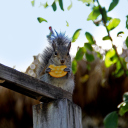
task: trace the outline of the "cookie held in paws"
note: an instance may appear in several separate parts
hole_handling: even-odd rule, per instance
[[[65,65],[59,66],[51,65],[49,67],[51,70],[49,73],[52,77],[59,78],[64,76],[68,73],[63,70],[66,68],[68,67]]]

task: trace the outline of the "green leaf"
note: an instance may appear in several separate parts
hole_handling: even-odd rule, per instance
[[[43,19],[45,18],[39,17],[36,19],[40,22],[39,23],[43,22],[47,22],[47,20]]]
[[[75,42],[78,37],[79,37],[81,29],[77,29],[73,35],[72,40],[72,42]]]
[[[109,67],[113,64],[117,62],[117,58],[113,58],[113,60],[112,57],[114,57],[116,54],[114,49],[111,49],[106,53],[105,58],[105,66],[108,67]]]
[[[124,73],[123,68],[122,70],[122,66],[119,60],[117,60],[116,65],[116,69],[112,74],[116,76],[114,77],[119,77],[123,75]],[[116,57],[115,59],[117,59],[117,57],[118,56],[113,56]]]
[[[31,2],[32,6],[34,6],[35,2],[34,0],[32,1]]]
[[[93,3],[93,0],[79,0],[77,1],[82,1],[84,3]]]
[[[84,43],[84,47],[89,50],[92,51],[93,51],[93,49],[90,43]]]
[[[112,19],[111,19],[107,27],[109,32],[111,30],[112,30],[118,26],[120,22],[120,19],[116,18]]]
[[[69,24],[66,20],[66,26],[69,27]]]
[[[128,37],[127,35],[125,42],[125,43],[128,49]]]
[[[113,0],[110,5],[108,11],[112,11],[110,10],[114,9],[114,7],[118,4],[119,0]]]
[[[117,37],[121,36],[119,35],[121,34],[125,34],[123,33],[125,32],[121,31],[117,33]]]
[[[128,113],[128,101],[123,102],[121,103],[119,112],[120,116],[123,116],[127,111]]]
[[[123,95],[123,101],[128,101],[128,92],[125,92]]]
[[[90,44],[95,44],[95,41],[92,35],[88,32],[85,33],[87,40],[88,40]]]
[[[128,70],[126,70],[126,76],[128,76]]]
[[[87,68],[90,72],[91,68],[91,65],[89,64],[87,64]]]
[[[64,12],[63,4],[63,0],[59,0],[59,5],[62,11],[63,10]]]
[[[72,70],[73,74],[75,74],[77,70],[77,61],[74,59],[72,62]]]
[[[52,4],[52,7],[53,11],[56,11],[57,8],[55,0]]]
[[[128,15],[125,17],[127,18],[126,21],[126,27],[128,30]]]
[[[47,1],[44,5],[43,3],[44,8],[47,8],[48,6]]]
[[[113,17],[107,17],[107,19],[109,22],[112,18]]]
[[[116,111],[114,111],[110,113],[105,117],[103,123],[104,121],[104,124],[105,128],[117,128],[118,126],[118,115]]]
[[[90,6],[90,3],[87,3],[86,6]]]
[[[117,107],[118,108],[120,108],[125,105],[125,102],[121,102]]]
[[[75,59],[77,61],[78,61],[82,60],[83,56],[86,51],[87,50],[83,47],[79,48],[79,49],[76,54]]]
[[[87,21],[92,20],[93,21],[97,19],[97,18],[100,14],[99,6],[97,6],[93,8],[93,10],[89,15],[87,19]]]
[[[106,36],[101,39],[103,40],[111,40],[109,36]]]
[[[105,7],[104,7],[101,9],[102,13],[102,18],[105,24],[106,22],[107,24],[107,13]]]
[[[91,62],[95,59],[94,58],[93,54],[85,53],[87,61]]]
[[[122,64],[121,64],[117,56],[115,56],[116,61],[115,59],[116,63],[116,69],[112,74],[116,76],[114,77],[122,77],[120,76],[124,75],[124,72],[125,74],[123,67],[122,69],[122,65],[123,63],[123,65],[126,69],[126,61],[125,63],[124,58],[120,57],[121,63],[122,61]]]
[[[119,62],[117,57],[116,53],[115,55],[110,57],[111,62],[112,61],[115,61],[117,64]],[[119,63],[119,64],[120,64],[121,63]]]
[[[98,58],[103,59],[103,55],[102,57],[101,53],[97,52],[97,57],[100,57]]]
[[[68,12],[71,8],[72,6],[72,0],[71,3],[67,8]]]
[[[115,76],[116,77],[120,77],[124,74],[124,70],[122,69],[120,69]]]

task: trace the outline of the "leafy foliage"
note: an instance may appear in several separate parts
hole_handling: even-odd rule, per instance
[[[113,0],[109,7],[108,11],[110,11],[116,7],[119,2],[119,0]]]
[[[93,10],[89,15],[87,19],[88,21],[91,20],[93,21],[97,19],[97,18],[100,14],[99,6],[95,6],[94,8],[93,6]]]
[[[105,117],[104,122],[105,128],[117,128],[118,124],[118,115],[116,111],[114,111],[110,113]]]
[[[93,54],[90,54],[86,52],[86,54],[85,52],[86,58],[88,62],[92,62],[94,59],[94,58]]]
[[[119,111],[120,116],[123,116],[127,111],[128,113],[128,101],[124,101],[126,102],[121,103],[121,107]]]
[[[77,61],[74,59],[72,62],[72,70],[73,74],[75,74],[77,70]]]
[[[94,1],[92,0],[78,0],[81,1],[84,3],[92,3]]]
[[[115,19],[111,19],[107,27],[108,29],[108,31],[110,31],[117,27],[119,25],[120,21],[120,19],[114,18]]]
[[[46,8],[48,7],[48,3],[47,2],[43,5],[45,9]]]
[[[110,21],[112,18],[113,17],[107,17],[107,21]]]
[[[34,6],[35,2],[34,0],[32,1],[31,2],[32,6]]]
[[[124,74],[124,70],[122,69],[122,65],[121,64],[118,60],[117,58],[116,65],[116,69],[113,73],[114,76],[115,74],[115,77],[119,77],[123,75]]]
[[[109,67],[118,61],[117,60],[116,54],[114,49],[110,49],[106,54],[105,61],[105,66],[107,67]]]
[[[92,51],[93,51],[93,49],[90,43],[84,43],[84,47],[89,50]]]
[[[128,99],[128,92],[125,92],[123,95],[123,101],[127,101]]]
[[[64,12],[63,4],[63,0],[59,0],[59,5],[62,11],[63,10]]]
[[[78,37],[79,37],[81,29],[77,29],[73,35],[72,40],[72,42],[75,42]]]
[[[128,49],[128,35],[125,42],[127,47]]]
[[[87,40],[88,40],[90,44],[95,44],[95,41],[92,35],[88,32],[85,33]]]
[[[54,1],[52,5],[53,12],[54,11],[58,10],[57,9],[56,2]]]
[[[97,57],[101,59],[103,59],[103,57],[100,52],[97,52]]]
[[[39,23],[43,22],[47,22],[47,20],[43,19],[45,18],[39,17],[36,19],[40,22]]]
[[[128,15],[125,17],[127,18],[126,21],[126,27],[128,30]]]
[[[127,111],[128,113],[128,92],[125,92],[123,96],[123,102],[117,106],[119,107],[117,108],[120,108],[119,112],[120,116],[123,116]]]
[[[69,24],[66,20],[66,26],[69,27]]]
[[[106,36],[101,39],[105,40],[110,40],[110,37],[108,36]]]
[[[102,14],[102,18],[104,23],[107,23],[107,15],[105,7],[103,7],[102,9],[101,7]]]
[[[125,34],[123,33],[125,32],[121,31],[117,33],[117,37],[121,36],[119,35],[121,34]]]
[[[75,60],[77,61],[82,60],[83,56],[86,51],[84,47],[83,47],[79,48],[79,49],[76,54]]]
[[[67,8],[68,12],[72,7],[72,0],[71,3]]]

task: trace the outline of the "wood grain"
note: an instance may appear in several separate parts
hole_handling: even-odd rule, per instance
[[[82,128],[81,115],[81,108],[78,106],[74,104],[70,101],[66,99],[59,99],[61,100],[57,100],[47,103],[43,103],[36,105],[33,106],[33,128]]]
[[[37,79],[28,75],[11,68],[0,64],[0,79],[5,80],[5,82],[1,83],[0,84],[2,86],[10,89],[25,95],[35,99],[39,100],[43,102],[48,102],[52,100],[58,99],[62,99],[65,98],[71,100],[72,100],[72,94],[66,91],[44,82]]]

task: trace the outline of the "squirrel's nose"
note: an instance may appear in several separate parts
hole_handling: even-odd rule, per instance
[[[62,60],[59,61],[61,62],[62,64],[66,61],[62,59]]]

